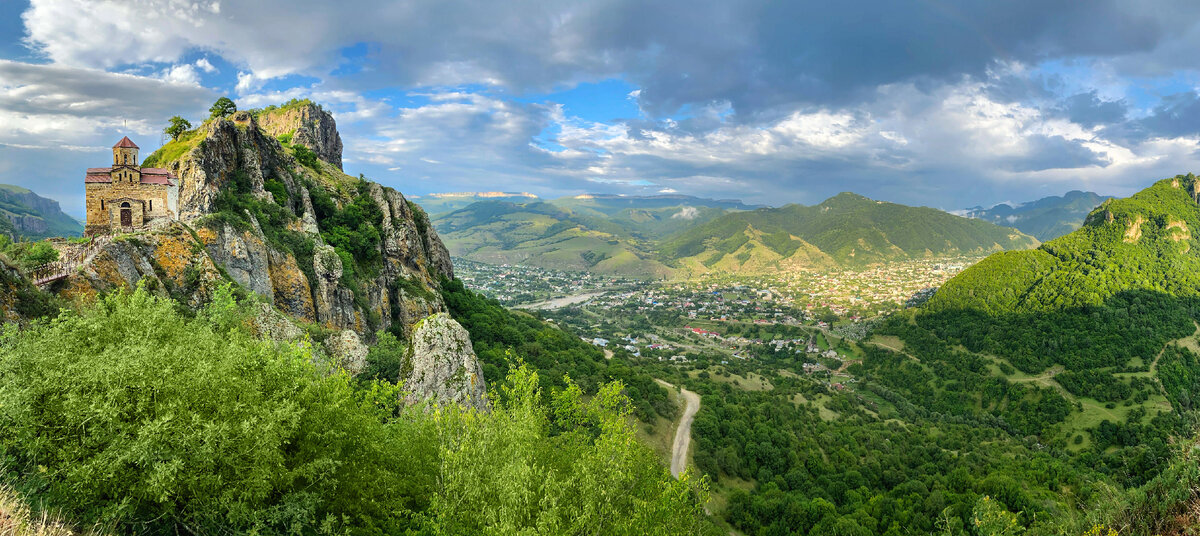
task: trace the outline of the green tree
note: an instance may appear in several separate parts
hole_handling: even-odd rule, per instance
[[[39,490],[37,499],[82,521],[119,524],[126,533],[301,533],[323,523],[333,530],[375,528],[373,532],[400,533],[413,526],[412,513],[425,509],[432,490],[437,441],[426,421],[396,421],[397,391],[380,383],[359,391],[345,374],[318,374],[309,348],[258,341],[244,329],[243,313],[225,286],[209,309],[191,320],[178,312],[175,304],[140,287],[133,293],[118,292],[88,309],[24,331],[6,328],[0,336],[0,447],[7,471],[23,474],[24,488]]]
[[[232,100],[227,97],[221,97],[209,109],[211,118],[225,117],[237,111],[236,105]]]
[[[171,136],[172,140],[178,140],[180,136],[189,130],[192,126],[190,122],[179,116],[174,116],[169,119],[169,126],[164,129],[164,133]]]

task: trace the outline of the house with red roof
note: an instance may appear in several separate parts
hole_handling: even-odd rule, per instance
[[[176,184],[174,175],[167,169],[141,167],[138,158],[138,146],[127,137],[123,137],[113,148],[113,163],[111,167],[88,168],[84,179],[86,198],[86,221],[85,234],[91,235],[142,230],[157,222],[173,220],[177,216],[169,209],[169,194]]]

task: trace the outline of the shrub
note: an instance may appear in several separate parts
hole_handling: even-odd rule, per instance
[[[103,298],[92,308],[22,332],[7,328],[0,339],[0,450],[30,488],[43,490],[41,499],[78,519],[120,524],[124,532],[293,532],[321,525],[396,533],[411,525],[410,513],[424,508],[432,487],[433,438],[426,423],[394,420],[396,393],[379,386],[357,392],[346,375],[320,375],[310,363],[310,349],[258,342],[241,328],[240,313],[227,286],[207,311],[192,320],[180,315],[171,301],[154,297],[144,288]]]

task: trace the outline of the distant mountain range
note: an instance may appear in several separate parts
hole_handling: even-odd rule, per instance
[[[1039,241],[1018,231],[983,221],[956,216],[936,209],[881,202],[845,192],[813,207],[790,205],[779,208],[760,208],[730,200],[710,200],[686,196],[576,196],[544,202],[478,201],[459,210],[433,215],[433,223],[453,255],[495,264],[514,263],[551,268],[636,276],[687,276],[713,272],[752,273],[790,268],[869,264],[892,260],[987,252],[1034,247]]]
[[[51,237],[70,237],[82,235],[83,226],[79,221],[64,213],[57,201],[42,197],[25,188],[11,185],[0,184],[0,234],[29,239],[39,239]]]
[[[453,192],[451,193],[436,193],[424,195],[412,195],[407,197],[419,204],[428,214],[435,215],[461,209],[473,203],[483,201],[507,201],[517,203],[541,200],[538,196],[528,193],[506,192]]]
[[[1069,192],[1062,196],[1050,196],[1034,201],[1013,206],[1008,204],[1000,204],[988,209],[979,206],[966,209],[958,213],[968,217],[985,220],[999,225],[1012,227],[1046,242],[1080,228],[1087,214],[1104,201],[1111,198],[1091,192],[1075,191]]]
[[[772,269],[809,266],[863,265],[888,261],[962,254],[978,254],[1013,249],[1024,249],[1037,246],[1038,240],[1016,230],[977,220],[960,217],[933,208],[908,206],[873,200],[854,193],[842,193],[814,206],[793,205],[727,214],[678,234],[663,242],[659,249],[660,256],[673,266],[690,272],[719,271],[744,273]]]

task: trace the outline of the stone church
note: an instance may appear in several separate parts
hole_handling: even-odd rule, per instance
[[[169,192],[175,185],[174,176],[169,170],[158,168],[141,168],[138,158],[138,146],[127,137],[123,137],[113,148],[113,166],[87,169],[85,178],[86,204],[86,220],[85,235],[91,235],[142,230],[159,221],[172,220],[175,216],[168,206]]]

